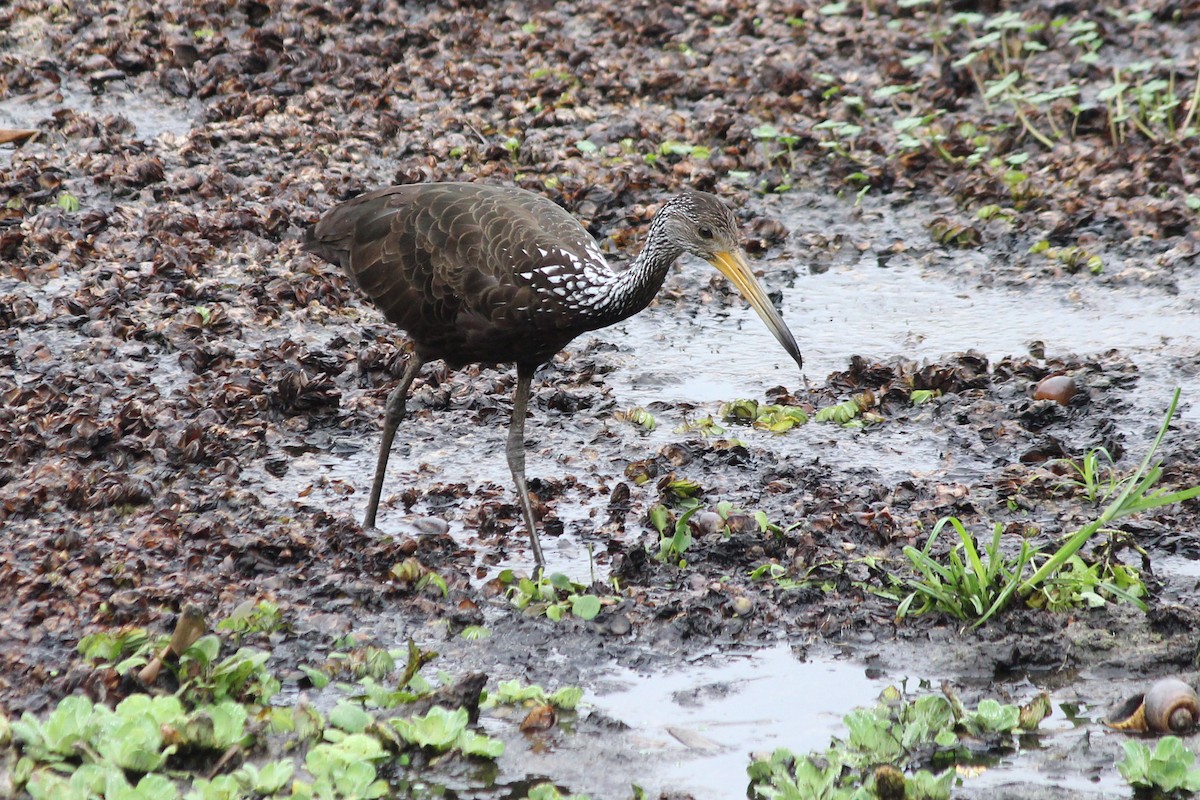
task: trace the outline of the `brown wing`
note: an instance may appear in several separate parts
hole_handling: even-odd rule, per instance
[[[452,183],[398,186],[369,193],[336,207],[311,229],[304,247],[341,267],[391,321],[408,332],[425,358],[444,358],[453,363],[477,361],[545,361],[588,325],[579,325],[581,290],[612,280],[612,274],[591,237],[569,214],[546,198],[514,188]]]

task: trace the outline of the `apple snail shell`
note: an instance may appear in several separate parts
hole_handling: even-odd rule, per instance
[[[1166,678],[1155,682],[1146,693],[1134,696],[1127,701],[1104,722],[1113,729],[1134,732],[1169,733],[1177,734],[1190,732],[1200,720],[1200,700],[1195,689],[1187,683],[1177,678]]]

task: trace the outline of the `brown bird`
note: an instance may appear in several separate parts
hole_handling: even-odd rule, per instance
[[[712,194],[688,190],[668,200],[653,218],[643,251],[623,270],[613,270],[588,232],[562,208],[544,197],[517,188],[461,183],[398,185],[368,193],[334,207],[308,231],[303,248],[336,265],[412,340],[414,352],[400,381],[387,399],[385,424],[364,526],[374,527],[390,450],[412,382],[425,362],[442,358],[452,369],[470,363],[516,363],[517,379],[506,451],[537,568],[545,567],[525,479],[524,425],[533,372],[581,333],[612,325],[644,309],[659,291],[672,264],[686,252],[708,261],[734,283],[799,367],[802,357],[793,336],[755,278],[738,243],[736,219],[727,207]]]

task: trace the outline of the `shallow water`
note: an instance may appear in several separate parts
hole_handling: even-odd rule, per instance
[[[753,757],[765,757],[779,747],[799,755],[826,750],[833,738],[846,739],[842,717],[856,707],[872,706],[886,686],[905,686],[912,697],[937,691],[943,679],[920,675],[921,665],[866,668],[852,658],[799,658],[787,644],[781,645],[684,664],[666,673],[642,673],[620,668],[605,676],[625,686],[586,694],[585,700],[593,710],[629,726],[622,738],[637,745],[639,753],[627,763],[607,764],[606,785],[638,782],[653,795],[657,789],[685,792],[700,798],[744,797],[748,781],[745,770]],[[959,791],[993,789],[1031,784],[1057,787],[1074,797],[1121,797],[1128,793],[1123,781],[1112,768],[1089,770],[1079,761],[1062,762],[1061,769],[1045,764],[1042,750],[1052,745],[1060,751],[1086,746],[1089,736],[1117,735],[1091,725],[1104,713],[1079,698],[1079,687],[1087,681],[1061,681],[1051,674],[1047,685],[1036,685],[1021,677],[1010,687],[983,687],[986,697],[1011,690],[1014,702],[1026,702],[1043,688],[1050,693],[1053,710],[1034,736],[1023,736],[1010,753],[979,764],[964,777]]]
[[[84,82],[66,78],[57,91],[39,96],[21,96],[0,100],[0,128],[30,129],[39,127],[56,112],[70,110],[100,118],[112,115],[122,116],[133,124],[139,137],[145,140],[153,139],[162,134],[183,136],[194,127],[200,116],[199,104],[173,98],[164,103],[162,97],[144,98],[136,92],[92,92]]]
[[[1200,276],[1183,277],[1178,295],[1141,287],[1118,291],[1084,282],[1067,288],[1048,286],[1022,291],[996,286],[974,286],[910,263],[879,268],[872,257],[852,266],[835,267],[822,274],[801,274],[783,293],[782,311],[799,342],[805,361],[805,372],[816,382],[830,372],[845,369],[850,357],[936,359],[973,349],[992,359],[1028,353],[1031,342],[1043,341],[1047,356],[1100,354],[1117,348],[1134,360],[1150,379],[1164,386],[1191,383],[1184,374],[1173,375],[1172,361],[1200,353],[1200,310],[1193,299],[1200,293]],[[717,402],[743,396],[761,396],[765,389],[782,384],[794,389],[801,385],[792,363],[753,312],[739,304],[718,312],[708,306],[693,314],[676,306],[656,307],[599,334],[600,339],[629,350],[629,367],[610,376],[618,396],[630,406],[655,402]],[[1184,414],[1200,420],[1200,403]]]
[[[1193,584],[1200,587],[1200,559],[1190,558],[1180,555],[1157,555],[1153,562],[1155,572],[1161,576],[1173,578],[1185,585]]]
[[[765,755],[782,746],[798,754],[826,748],[832,735],[844,735],[840,717],[854,707],[872,704],[888,682],[869,676],[861,665],[835,660],[801,660],[785,644],[715,662],[680,667],[668,673],[640,674],[626,669],[613,674],[614,679],[625,683],[625,688],[586,697],[602,713],[626,723],[644,743],[644,750],[662,757],[655,772],[655,785],[693,793],[697,797],[733,797],[743,795],[747,785],[746,768],[753,754]],[[639,778],[636,772],[630,774],[631,783]]]

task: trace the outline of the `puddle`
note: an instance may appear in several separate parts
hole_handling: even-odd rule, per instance
[[[887,685],[900,685],[903,676],[879,676],[877,671],[853,662],[820,658],[801,662],[787,645],[779,645],[714,663],[709,662],[664,673],[644,674],[626,670],[608,674],[627,686],[611,692],[589,692],[586,699],[596,710],[631,727],[625,736],[638,747],[640,758],[630,764],[627,783],[638,782],[652,794],[667,789],[704,798],[744,796],[748,782],[745,771],[752,758],[783,747],[799,755],[828,748],[832,737],[845,738],[844,716],[857,707],[871,707]],[[1086,748],[1090,737],[1109,735],[1094,719],[1078,719],[1078,685],[1047,687],[1054,710],[1035,736],[1021,736],[1019,748],[971,771],[959,790],[995,790],[1010,786],[1054,786],[1076,797],[1125,797],[1128,789],[1109,761],[1096,762],[1090,770],[1078,761],[1047,760],[1051,740],[1056,751]],[[1014,693],[1022,702],[1039,689],[1023,680]],[[920,683],[922,687],[938,686],[940,679]],[[997,696],[998,687],[989,687],[984,696]],[[1088,708],[1089,716],[1104,715],[1101,710]],[[912,690],[919,682],[911,677],[906,682]],[[913,696],[937,690],[921,688]]]
[[[615,692],[588,695],[587,700],[599,711],[630,726],[644,753],[657,756],[661,766],[654,773],[654,784],[701,797],[743,797],[748,783],[746,772],[752,753],[768,753],[781,746],[798,753],[827,748],[832,735],[844,735],[842,716],[856,706],[871,705],[889,681],[869,677],[861,665],[830,660],[800,661],[788,646],[781,645],[717,664],[704,664],[660,674],[641,674],[628,670],[609,673],[628,686]],[[629,782],[637,782],[640,776],[631,773]]]
[[[181,101],[165,103],[161,94],[149,99],[131,88],[126,89],[127,82],[120,82],[108,91],[93,93],[84,82],[65,79],[57,91],[40,96],[22,96],[0,100],[0,128],[30,129],[39,127],[60,110],[68,109],[100,118],[112,115],[122,116],[134,125],[138,136],[143,140],[153,140],[163,133],[181,137],[188,133],[202,117],[200,104]]]
[[[1066,797],[1105,800],[1130,797],[1130,789],[1115,767],[1115,760],[1103,739],[1110,737],[1115,741],[1123,739],[1123,735],[1109,730],[1101,723],[1108,709],[1093,695],[1099,687],[1111,688],[1114,683],[1125,685],[1123,681],[1088,673],[1071,675],[1051,673],[1039,675],[1032,683],[1024,679],[1011,683],[997,684],[983,689],[984,696],[1011,695],[1023,703],[1040,689],[1049,693],[1052,714],[1039,724],[1036,734],[1018,736],[1020,750],[999,756],[963,780],[962,789],[977,792],[992,792],[1001,797],[1027,796],[1030,785],[1061,790]],[[1064,759],[1063,753],[1073,754]]]
[[[1181,280],[1178,296],[1138,287],[1116,292],[1109,287],[1081,285],[1063,291],[1045,287],[1027,291],[973,285],[940,275],[911,262],[880,269],[871,255],[858,265],[832,268],[823,274],[801,274],[783,293],[782,311],[799,342],[805,361],[805,373],[816,382],[830,372],[844,370],[851,355],[885,358],[901,355],[918,361],[974,349],[993,359],[1028,353],[1030,342],[1044,341],[1047,355],[1097,354],[1118,348],[1141,366],[1147,362],[1159,365],[1200,352],[1200,311],[1191,298],[1200,294],[1200,276]],[[794,365],[750,308],[700,309],[694,316],[679,305],[651,308],[625,322],[597,334],[599,339],[629,350],[629,367],[609,376],[622,403],[641,406],[652,402],[715,402],[743,396],[761,396],[765,389],[781,384],[796,389],[800,384]],[[1200,405],[1184,413],[1200,420]],[[1162,385],[1187,382],[1180,375]]]
[[[479,503],[477,492],[490,485],[498,487],[501,502],[515,502],[512,481],[503,450],[507,423],[462,436],[445,435],[432,420],[409,421],[414,431],[411,445],[404,445],[402,424],[390,461],[375,535],[405,537],[424,535],[418,521],[429,515],[446,521],[449,534],[462,544],[474,544],[478,532],[469,528],[462,518]],[[379,437],[369,433],[356,451],[342,455],[318,450],[297,453],[290,463],[288,474],[281,479],[270,476],[259,466],[252,466],[242,477],[263,483],[264,494],[292,495],[312,489],[305,499],[361,519],[369,497]],[[560,572],[578,581],[606,581],[611,564],[601,545],[589,552],[587,539],[576,534],[577,529],[590,530],[609,500],[606,495],[589,496],[570,489],[554,503],[555,514],[565,527],[562,536],[540,535],[549,573]],[[431,506],[423,499],[408,511],[401,503],[387,504],[409,484],[426,485],[432,481],[463,485],[464,499],[449,508]],[[488,582],[506,568],[529,575],[534,565],[523,526],[507,540],[505,557],[498,566],[477,562],[476,583]],[[554,463],[527,458],[527,474],[531,477],[555,474]],[[481,555],[495,549],[492,545],[476,547]],[[453,415],[455,410],[439,411],[436,416]]]
[[[1190,583],[1200,586],[1200,559],[1192,558],[1178,555],[1158,554],[1154,557],[1153,566],[1155,573],[1161,577],[1169,577],[1184,585]]]
[[[1038,763],[1037,750],[1021,752],[1011,757],[1004,757],[988,768],[980,771],[964,783],[964,787],[978,792],[992,790],[1005,797],[1026,797],[1030,785],[1060,790],[1069,798],[1103,800],[1130,797],[1131,790],[1114,766],[1087,774],[1080,773],[1080,764],[1068,761],[1052,767]],[[1088,748],[1091,733],[1085,731],[1070,736],[1057,743],[1057,748],[1070,750]]]

